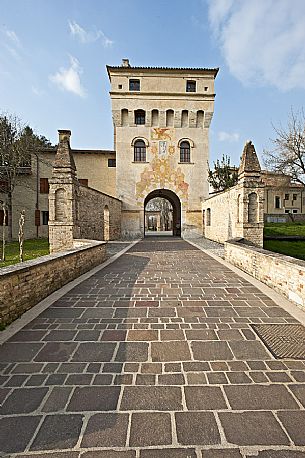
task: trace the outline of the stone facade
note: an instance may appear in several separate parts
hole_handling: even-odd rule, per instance
[[[70,145],[70,140],[71,132],[68,130],[59,130],[59,142],[53,166],[53,173],[52,177],[49,181],[49,210],[50,214],[49,223],[49,233],[50,253],[72,248],[74,245],[74,241],[81,237],[85,239],[107,240],[120,238],[121,202],[117,199],[99,192],[90,188],[80,186],[76,176],[76,168]]]
[[[0,269],[0,323],[3,324],[9,323],[20,316],[27,310],[31,308],[50,294],[87,271],[103,262],[106,258],[106,245],[104,242],[88,241],[82,247],[61,253],[44,256],[31,261]]]
[[[122,200],[122,236],[126,238],[142,237],[144,233],[144,207],[152,195],[156,197],[157,190],[167,198],[169,192],[177,196],[181,210],[177,208],[175,225],[183,235],[193,231],[202,233],[201,202],[208,197],[207,168],[209,150],[208,133],[214,109],[214,81],[219,69],[154,68],[132,67],[127,60],[122,66],[107,68],[111,85],[111,95],[117,161],[116,182],[117,197]],[[185,141],[189,145],[190,153],[189,160],[181,159],[181,150]],[[136,156],[137,141],[141,140],[145,153],[139,161]]]
[[[290,176],[280,174],[267,171],[262,171],[262,180],[265,185],[265,199],[264,206],[265,220],[267,221],[274,222],[287,220],[288,221],[294,220],[292,221],[304,220],[303,218],[305,207],[305,189],[303,185],[292,181]],[[283,215],[287,215],[289,216],[283,219]]]
[[[244,148],[238,173],[238,181],[237,185],[224,192],[218,193],[205,201],[203,205],[204,235],[210,239],[222,243],[228,240],[236,238],[243,238],[254,245],[263,246],[264,208],[264,185],[261,179],[261,171],[259,162],[252,142],[247,142]]]
[[[27,172],[19,176],[13,195],[13,238],[18,240],[18,222],[21,210],[25,209],[25,223],[24,230],[26,239],[32,239],[38,237],[48,237],[48,218],[49,214],[48,191],[48,181],[52,176],[53,163],[55,158],[57,147],[50,147],[38,151],[32,157],[31,166]],[[88,186],[106,194],[115,197],[116,193],[116,182],[115,178],[116,174],[115,161],[115,151],[105,150],[85,150],[71,149],[77,172],[77,177],[80,183],[86,182]],[[35,210],[38,209],[39,219],[35,218]]]
[[[79,206],[78,221],[80,228],[80,237],[96,240],[116,240],[120,239],[121,231],[121,201],[105,194],[84,186],[79,186]],[[108,211],[109,213],[109,217],[107,217]]]
[[[236,242],[227,242],[225,245],[225,258],[227,261],[248,273],[255,278],[261,281],[303,308],[305,312],[305,262],[291,257],[276,253],[271,252],[260,248],[252,247]]]

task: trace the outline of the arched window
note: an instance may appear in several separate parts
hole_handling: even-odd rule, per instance
[[[166,113],[166,126],[169,127],[173,127],[174,125],[174,111],[172,110],[167,110]]]
[[[126,109],[122,109],[121,112],[121,125],[123,126],[127,126],[128,124],[128,110]]]
[[[257,223],[258,221],[258,210],[257,195],[254,191],[253,193],[250,193],[248,197],[248,222],[251,223]]]
[[[143,110],[135,110],[135,124],[140,125],[145,125],[145,111]]]
[[[181,127],[188,127],[188,110],[182,110],[181,119]]]
[[[66,214],[65,210],[66,204],[66,194],[64,189],[60,188],[55,191],[55,221],[62,222],[64,222],[66,218]]]
[[[182,141],[180,144],[180,162],[186,163],[187,161],[189,164],[190,160],[190,143],[187,141]]]
[[[146,162],[146,146],[144,141],[142,140],[136,140],[134,143],[134,162]]]
[[[203,127],[204,115],[204,111],[200,110],[198,111],[197,112],[196,127]]]
[[[159,111],[157,109],[153,109],[152,111],[151,118],[152,126],[154,127],[158,126],[159,122]]]
[[[106,205],[105,204],[104,211],[104,240],[107,241],[110,239],[109,226],[110,226],[109,215],[109,207]]]
[[[206,225],[209,226],[211,225],[211,210],[209,207],[206,211]]]

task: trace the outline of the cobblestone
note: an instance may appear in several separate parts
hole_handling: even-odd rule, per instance
[[[13,457],[72,458],[247,458],[254,456],[261,458],[298,458],[305,455],[305,360],[275,360],[251,328],[252,323],[289,323],[297,321],[276,303],[246,280],[207,253],[220,253],[223,246],[200,238],[192,241],[203,246],[207,252],[203,252],[185,241],[173,238],[152,238],[140,242],[118,259],[69,291],[0,347],[1,371],[0,384],[0,451]],[[108,243],[109,255],[119,251],[127,245]]]

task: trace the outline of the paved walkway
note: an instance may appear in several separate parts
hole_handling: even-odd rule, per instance
[[[26,326],[0,348],[0,358],[2,362],[0,422],[0,449],[4,456],[52,458],[229,458],[257,456],[261,458],[298,458],[305,455],[305,361],[275,360],[251,329],[250,323],[292,323],[296,321],[287,312],[243,278],[195,247],[179,239],[148,239],[137,244],[119,259],[73,289]]]

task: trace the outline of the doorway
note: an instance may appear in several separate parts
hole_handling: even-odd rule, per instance
[[[181,237],[181,203],[179,198],[173,191],[166,189],[157,189],[147,195],[144,202],[144,236],[155,235],[155,236],[162,235],[176,236]]]

